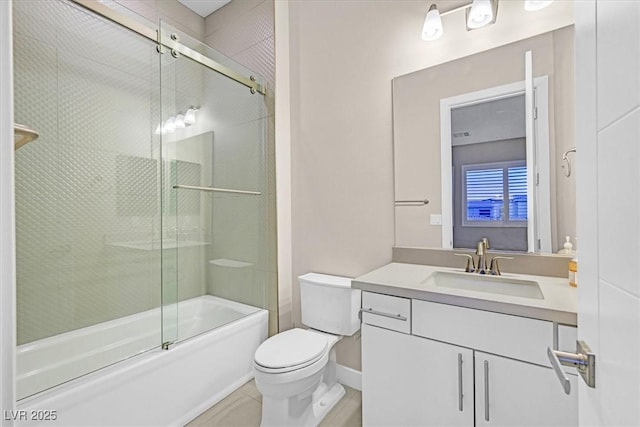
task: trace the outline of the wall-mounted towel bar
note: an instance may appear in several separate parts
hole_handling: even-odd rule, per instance
[[[23,125],[14,123],[14,150],[16,150],[28,143],[33,141],[39,137],[39,133]]]
[[[423,206],[428,204],[429,200],[425,199],[423,200],[396,200],[395,203],[396,206]]]
[[[173,188],[176,189],[182,189],[203,191],[210,192],[218,192],[235,194],[254,195],[261,195],[261,192],[228,189],[209,187],[192,186],[186,185],[174,185]]]

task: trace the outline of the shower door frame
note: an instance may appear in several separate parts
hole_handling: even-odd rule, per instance
[[[172,55],[176,55],[181,54],[249,88],[252,93],[267,94],[264,86],[257,82],[254,76],[247,77],[178,42],[178,37],[174,34],[167,36],[160,31],[148,27],[98,2],[87,0],[69,0],[74,3],[126,28],[171,50]]]

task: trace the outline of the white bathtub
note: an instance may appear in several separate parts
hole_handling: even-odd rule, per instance
[[[254,351],[266,339],[268,328],[268,311],[211,296],[203,296],[179,303],[178,330],[181,337],[198,335],[165,350],[160,349],[160,310],[156,309],[19,346],[17,350],[17,387],[20,396],[27,396],[71,378],[83,376],[20,401],[16,415],[21,419],[16,425],[107,426],[179,426],[183,425],[251,378]]]

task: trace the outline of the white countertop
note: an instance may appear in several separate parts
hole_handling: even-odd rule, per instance
[[[537,281],[545,298],[537,299],[467,290],[436,287],[424,282],[434,271],[445,271],[472,275],[477,273],[464,273],[462,269],[413,264],[391,263],[352,280],[352,287],[367,291],[458,306],[550,321],[568,325],[577,325],[577,289],[568,285],[568,278],[561,278],[507,273],[503,273],[501,277]]]

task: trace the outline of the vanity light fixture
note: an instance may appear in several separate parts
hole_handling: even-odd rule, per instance
[[[469,3],[445,12],[440,13],[435,3],[431,4],[425,18],[421,35],[423,40],[428,41],[433,41],[438,39],[443,35],[444,31],[441,17],[463,10],[465,10],[465,19],[467,31],[481,28],[496,22],[498,4],[498,0],[474,0]],[[524,0],[524,9],[527,11],[536,11],[545,8],[551,4],[554,0]]]
[[[187,111],[184,116],[184,122],[186,126],[190,126],[196,123],[196,113],[198,109],[199,108],[191,106]]]
[[[191,106],[187,109],[186,113],[179,112],[175,117],[171,116],[165,121],[161,123],[157,126],[155,130],[155,134],[161,134],[163,135],[175,132],[177,128],[178,129],[183,129],[188,126],[195,124],[196,120],[196,113],[199,108]]]
[[[495,23],[497,8],[497,1],[487,0],[473,0],[470,8],[466,10],[466,22],[468,30],[481,28],[489,24]]]
[[[443,33],[443,29],[441,17],[436,5],[432,4],[430,7],[425,19],[422,32],[422,40],[429,41],[436,40],[441,37]]]
[[[527,11],[535,11],[540,10],[550,5],[553,1],[554,0],[525,0],[524,5],[524,9]]]
[[[162,130],[163,134],[172,133],[174,132],[176,128],[175,123],[175,119],[172,115],[165,123]]]
[[[185,128],[186,124],[185,123],[185,115],[182,113],[180,113],[176,116],[175,121],[175,127],[176,129],[180,129]]]

